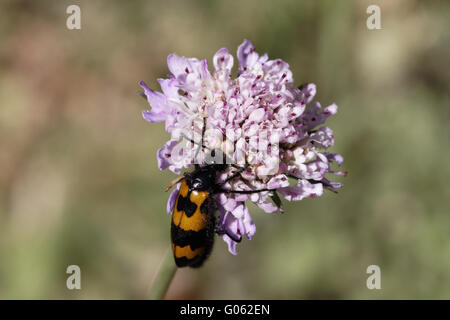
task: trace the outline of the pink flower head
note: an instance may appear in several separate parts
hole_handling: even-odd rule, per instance
[[[204,166],[205,152],[198,152],[203,130],[203,145],[210,150],[222,150],[233,163],[247,168],[235,178],[225,184],[225,189],[247,191],[266,189],[266,191],[249,194],[223,193],[217,195],[216,200],[220,214],[219,229],[226,231],[222,236],[232,254],[236,254],[236,240],[244,236],[250,240],[256,230],[245,201],[251,201],[269,214],[282,209],[278,194],[290,201],[300,200],[306,197],[316,197],[322,195],[324,188],[334,191],[342,185],[328,180],[326,174],[345,175],[345,172],[330,170],[330,164],[335,161],[340,166],[343,162],[343,156],[324,152],[334,144],[334,132],[324,125],[328,117],[337,112],[337,105],[333,104],[324,108],[317,102],[311,103],[316,93],[316,86],[309,83],[298,88],[294,85],[292,73],[287,63],[280,59],[270,60],[267,54],[259,55],[250,41],[246,40],[237,49],[237,77],[233,77],[232,70],[235,60],[226,48],[219,49],[213,57],[214,72],[210,72],[207,60],[181,57],[175,54],[168,55],[167,62],[171,74],[168,79],[158,79],[162,93],[150,89],[143,81],[139,82],[152,109],[143,111],[143,118],[150,122],[165,122],[165,129],[172,137],[157,153],[158,165],[161,170],[168,169],[177,174],[197,163]],[[239,170],[229,165],[226,170],[217,175],[218,182],[224,181]],[[174,190],[169,198],[167,210],[172,211],[178,190]]]

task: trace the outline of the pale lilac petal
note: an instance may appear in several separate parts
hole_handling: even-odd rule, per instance
[[[219,203],[218,207],[221,213],[220,218],[220,225],[223,230],[236,239],[240,239],[242,236],[246,236],[250,240],[256,232],[256,228],[250,215],[249,211],[247,207],[244,203],[240,203],[232,212],[226,211]],[[231,241],[235,242],[227,236],[222,238],[230,245],[232,244]],[[235,254],[232,250],[229,251]],[[233,245],[231,248],[235,248]]]
[[[321,196],[323,192],[323,186],[321,183],[317,183],[313,184],[306,180],[300,179],[297,184],[297,185],[279,189],[277,190],[286,200],[291,201],[297,201],[301,200],[306,197],[314,197]]]
[[[145,120],[151,122],[160,122],[166,120],[167,114],[171,109],[168,105],[166,96],[161,93],[152,90],[146,85],[144,81],[141,81],[139,84],[143,89],[149,103],[152,108],[151,110],[145,110],[141,112]]]
[[[238,227],[237,224],[237,219],[229,212],[225,211],[223,207],[219,203],[218,207],[221,213],[220,218],[219,216],[220,222],[220,226],[222,231],[227,231],[222,234],[223,240],[227,243],[229,251],[234,255],[237,254],[236,250],[236,246],[237,242],[232,239],[228,234],[232,235],[235,239],[239,239],[240,235],[237,232]]]
[[[176,79],[174,78],[170,78],[168,79],[158,79],[158,81],[160,85],[162,91],[167,98],[178,98],[179,94],[178,93],[179,88],[178,88]]]
[[[252,66],[257,60],[258,59],[258,55],[255,51],[255,49],[252,43],[248,40],[244,40],[244,41],[238,48],[237,53],[237,57],[240,64],[240,68],[241,70],[246,67]]]
[[[234,59],[232,55],[229,52],[227,48],[220,48],[216,53],[213,58],[213,63],[216,71],[223,70],[230,72],[232,68],[234,63]]]
[[[172,163],[172,158],[171,160],[172,154],[172,150],[174,146],[178,144],[178,142],[176,141],[170,141],[166,143],[164,147],[159,149],[157,154],[158,166],[160,170],[163,170],[169,167]]]
[[[332,115],[337,113],[338,107],[337,105],[333,103],[333,104],[325,108],[323,113],[327,115]]]
[[[268,189],[276,189],[285,187],[289,186],[289,181],[286,175],[284,174],[280,174],[276,176],[275,176],[268,181],[267,186]]]
[[[230,238],[227,234],[223,234],[222,237],[222,238],[228,246],[228,249],[231,254],[236,255],[237,255],[236,247],[237,243],[238,242],[236,242]]]
[[[226,210],[224,211],[231,211],[235,209],[237,204],[236,200],[228,195],[229,194],[222,193],[218,195],[217,199],[222,207]]]
[[[337,162],[340,167],[343,164],[344,160],[343,156],[339,154],[327,153],[325,153],[325,154],[327,158],[330,162],[333,161]]]
[[[206,79],[207,78],[211,77],[211,75],[208,66],[208,61],[205,59],[204,58],[201,62],[201,70],[202,78]]]
[[[258,166],[257,170],[256,170],[258,177],[263,178],[276,174],[278,172],[280,160],[279,157],[275,156],[267,156],[263,161],[262,165]]]
[[[231,211],[235,209],[237,204],[236,200],[232,198],[228,198],[226,202],[224,204],[224,209],[228,211]]]
[[[171,215],[175,206],[176,200],[179,192],[180,184],[178,184],[176,188],[173,189],[168,199],[167,204],[167,213]]]
[[[143,110],[142,113],[143,118],[147,121],[150,122],[161,122],[166,120],[167,116],[167,114],[162,112],[159,113],[153,112],[149,110]]]
[[[244,219],[241,220],[243,235],[244,233],[246,237],[251,240],[254,235],[256,232],[256,227],[252,219],[249,211],[247,207],[244,203],[243,205],[245,210],[244,213]]]
[[[248,118],[250,121],[259,122],[263,120],[265,116],[265,112],[264,109],[260,108],[258,108],[251,113]]]
[[[306,104],[310,103],[315,96],[317,91],[316,86],[314,83],[310,83],[305,85],[304,85],[301,91],[304,95],[304,99],[303,100],[304,104]]]
[[[325,155],[321,153],[315,152],[315,156],[316,156],[315,160],[311,161],[301,164],[293,170],[291,170],[291,174],[299,178],[316,180],[320,181],[329,170],[329,164],[328,160]]]
[[[177,78],[181,76],[185,77],[188,73],[194,71],[189,69],[190,66],[189,66],[187,58],[178,56],[177,54],[170,54],[167,58],[167,64],[170,71],[173,75]]]
[[[342,183],[337,182],[333,182],[325,178],[324,177],[321,181],[322,184],[327,188],[331,187],[333,189],[338,189],[342,187],[343,186]]]
[[[287,83],[292,83],[293,80],[292,73],[289,68],[289,64],[284,61],[280,59],[277,59],[269,61],[268,62],[264,64],[264,70],[266,74],[266,79],[270,79],[276,83],[278,84]]]
[[[326,127],[321,127],[321,128],[312,134],[311,133],[310,139],[317,147],[326,149],[334,145],[334,137],[333,132],[330,128]]]
[[[183,168],[185,163],[182,161],[186,158],[183,154],[184,150],[182,146],[177,142],[179,141],[171,140],[166,143],[164,147],[158,150],[157,155],[158,166],[160,170],[168,169],[175,173],[179,173],[181,168]]]
[[[347,172],[339,171],[329,170],[328,173],[332,173],[333,174],[343,176],[347,176]]]
[[[311,130],[316,127],[324,123],[328,117],[334,114],[337,110],[337,105],[333,104],[322,110],[320,103],[316,102],[311,105],[311,106],[301,118],[303,121],[303,130]]]
[[[251,188],[241,180],[237,180],[237,181],[233,183],[233,188],[231,189],[235,190],[246,191],[251,190]],[[247,201],[250,197],[250,195],[248,194],[234,194],[234,199],[238,202],[243,202]]]
[[[260,203],[256,203],[258,207],[265,211],[267,213],[274,213],[278,211],[278,207],[272,203],[270,202],[262,202]]]
[[[236,224],[232,223],[231,231],[239,237],[245,235],[250,240],[256,231],[256,228],[251,217],[248,209],[246,205],[242,203],[235,208],[231,213],[235,220]]]

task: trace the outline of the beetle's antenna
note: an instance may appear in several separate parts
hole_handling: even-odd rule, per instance
[[[188,141],[192,143],[200,146],[200,143],[195,141],[184,134],[182,134],[182,137],[186,139]],[[212,149],[204,145],[202,145],[202,148],[204,148],[208,150],[212,150]]]
[[[183,176],[180,176],[174,179],[174,180],[170,182],[165,191],[169,191],[172,187],[180,182],[185,179],[185,178],[184,174]]]
[[[232,180],[237,177],[251,165],[249,164],[245,165],[244,167],[240,167],[236,165],[232,164],[231,164],[233,167],[238,169],[238,171],[234,173],[234,174],[229,177],[224,181],[219,184],[219,186],[222,186],[229,181]]]
[[[237,194],[250,194],[269,191],[277,191],[277,189],[271,189],[263,188],[265,189],[253,190],[234,190],[220,189],[215,192],[216,193],[220,193]]]

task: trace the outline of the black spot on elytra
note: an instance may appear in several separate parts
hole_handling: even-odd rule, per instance
[[[207,238],[209,231],[207,228],[197,231],[189,230],[187,231],[173,224],[171,226],[171,239],[174,244],[183,247],[190,244],[191,249],[194,250],[198,248],[205,247],[209,242]]]
[[[197,205],[189,200],[190,193],[188,193],[187,197],[183,197],[182,195],[179,195],[177,206],[177,210],[179,211],[183,211],[186,215],[187,217],[191,217],[195,212],[197,208]]]

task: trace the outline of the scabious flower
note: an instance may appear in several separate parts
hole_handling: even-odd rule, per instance
[[[321,196],[324,188],[334,191],[342,185],[328,180],[326,174],[346,175],[344,172],[330,170],[330,164],[335,162],[340,166],[343,162],[342,155],[325,152],[334,144],[333,130],[323,125],[328,117],[338,112],[336,103],[322,108],[319,102],[312,102],[317,91],[314,83],[296,87],[288,64],[281,59],[269,60],[267,54],[259,55],[250,41],[246,40],[237,48],[238,65],[236,78],[231,74],[235,59],[226,48],[219,49],[213,57],[214,73],[209,72],[207,59],[185,58],[172,53],[166,60],[171,74],[167,79],[158,79],[162,93],[150,89],[143,81],[139,82],[152,109],[143,111],[143,118],[150,122],[165,122],[165,129],[172,137],[157,153],[158,165],[161,170],[168,169],[177,174],[197,163],[202,164],[205,156],[199,145],[203,135],[203,145],[210,149],[221,149],[233,163],[249,167],[236,178],[226,183],[224,187],[231,190],[251,190],[270,189],[270,191],[247,194],[220,193],[216,198],[219,214],[220,229],[228,231],[222,235],[231,253],[236,254],[236,243],[228,234],[238,239],[244,235],[250,240],[257,231],[245,202],[250,200],[266,212],[271,213],[283,210],[278,193],[289,201],[296,201],[304,198]],[[224,181],[239,169],[230,166],[218,178],[218,182]],[[178,191],[176,187],[168,199],[167,210],[171,214]]]

